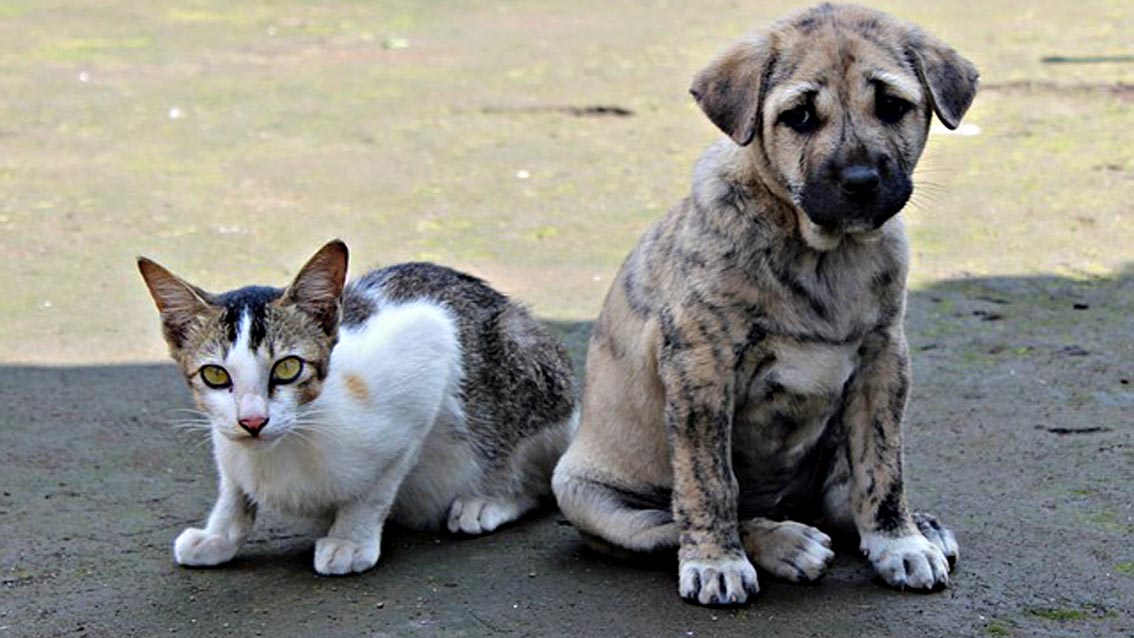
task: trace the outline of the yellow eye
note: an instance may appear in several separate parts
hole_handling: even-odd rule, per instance
[[[271,379],[274,383],[283,384],[290,383],[296,380],[303,370],[303,362],[300,358],[293,356],[289,356],[276,362],[272,370]]]
[[[202,380],[208,387],[216,389],[223,389],[231,386],[231,380],[229,375],[225,369],[219,366],[213,365],[206,365],[201,368],[200,373]]]

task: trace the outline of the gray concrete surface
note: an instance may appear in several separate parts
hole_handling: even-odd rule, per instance
[[[9,366],[0,369],[0,451],[0,536],[3,540],[0,636],[697,636],[1114,636],[1133,633],[1134,440],[1131,353],[1134,277],[1127,275],[1090,284],[1052,278],[968,280],[941,284],[912,296],[911,335],[916,379],[907,432],[911,501],[954,526],[963,554],[949,590],[927,595],[893,592],[873,583],[868,565],[846,547],[830,574],[815,586],[794,586],[764,577],[756,602],[739,609],[703,609],[678,600],[673,565],[617,565],[584,550],[572,529],[551,510],[485,538],[465,539],[390,530],[378,568],[357,578],[321,578],[311,571],[313,528],[268,516],[232,566],[190,571],[173,565],[169,546],[181,527],[201,521],[211,502],[215,481],[206,441],[167,426],[189,399],[169,365]],[[554,324],[580,354],[586,324]]]

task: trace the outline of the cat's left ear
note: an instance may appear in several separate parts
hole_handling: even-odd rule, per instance
[[[348,250],[346,244],[340,240],[334,240],[322,247],[301,269],[284,295],[284,300],[295,304],[301,310],[310,316],[329,335],[334,335],[338,327],[340,315],[340,297],[345,285],[348,263]]]

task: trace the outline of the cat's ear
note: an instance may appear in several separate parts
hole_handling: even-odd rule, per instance
[[[182,347],[190,326],[211,308],[208,293],[186,282],[155,262],[145,257],[138,257],[137,266],[159,311],[163,325],[163,334],[171,347],[178,349]]]
[[[340,297],[345,285],[348,263],[348,250],[346,244],[340,240],[334,240],[322,247],[301,269],[284,295],[284,300],[292,303],[315,320],[329,336],[337,332],[340,314]]]

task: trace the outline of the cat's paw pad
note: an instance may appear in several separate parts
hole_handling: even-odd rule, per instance
[[[521,507],[513,501],[481,497],[465,497],[454,500],[449,513],[448,528],[452,533],[462,533],[472,535],[486,534],[493,531],[503,524],[516,520],[523,512]]]
[[[924,513],[914,513],[913,519],[923,536],[932,543],[942,550],[950,568],[956,564],[959,558],[959,547],[953,532],[943,526],[931,515]]]
[[[202,529],[196,528],[188,528],[179,535],[174,544],[174,558],[179,565],[199,567],[214,566],[228,562],[234,557],[239,548],[239,543],[233,541],[222,535],[211,534]]]
[[[371,568],[377,563],[379,556],[379,547],[377,543],[369,544],[362,544],[339,538],[325,537],[317,540],[315,548],[315,559],[314,563],[315,571],[322,575],[342,575],[362,572]]]
[[[679,566],[679,594],[685,599],[705,605],[737,605],[745,603],[750,595],[755,595],[759,590],[756,570],[745,556],[712,560],[700,559],[682,559]]]
[[[758,566],[779,578],[794,582],[812,582],[821,578],[835,555],[831,548],[831,538],[814,527],[791,521],[783,521],[770,524],[765,528],[745,536],[745,547]]]
[[[948,575],[949,569],[944,552],[935,544],[926,539],[920,532],[895,538],[872,534],[863,535],[860,546],[863,553],[871,562],[877,575],[889,586],[903,590],[908,589],[924,591],[930,591],[942,588],[948,585],[949,579]]]

